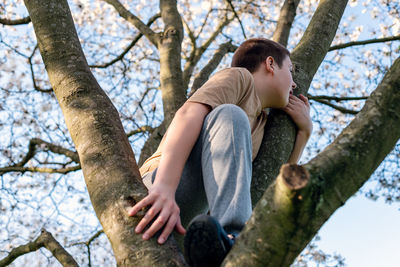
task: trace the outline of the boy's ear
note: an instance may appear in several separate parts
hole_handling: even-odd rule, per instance
[[[265,64],[267,72],[273,73],[274,71],[274,65],[275,61],[273,57],[272,56],[268,56],[265,60]]]

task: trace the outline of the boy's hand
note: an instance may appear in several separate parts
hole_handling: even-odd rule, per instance
[[[150,238],[165,225],[164,229],[158,239],[158,244],[163,244],[175,227],[176,231],[183,235],[186,231],[181,224],[179,208],[175,200],[175,190],[171,190],[164,186],[153,184],[148,195],[136,204],[128,213],[129,216],[133,216],[144,207],[151,205],[151,207],[136,227],[135,232],[139,234],[158,213],[157,218],[142,236],[143,240],[148,240]]]
[[[290,94],[289,97],[289,102],[287,106],[281,109],[284,111],[291,117],[297,126],[299,131],[304,132],[308,137],[311,135],[312,129],[313,128],[311,119],[310,114],[310,105],[308,100],[305,96],[301,94],[297,97],[294,95]]]

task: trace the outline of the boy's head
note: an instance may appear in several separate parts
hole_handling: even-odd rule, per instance
[[[273,57],[280,69],[285,58],[290,56],[290,52],[286,48],[280,44],[271,40],[263,38],[253,38],[247,40],[241,44],[234,54],[232,60],[231,67],[243,67],[247,69],[252,73],[253,73],[259,68],[260,64],[266,60],[268,56]]]
[[[276,108],[285,107],[289,101],[289,95],[296,86],[292,78],[292,64],[290,60],[290,52],[282,45],[271,40],[263,38],[252,38],[242,43],[234,53],[231,65],[233,67],[243,67],[253,74],[256,90],[262,103],[263,108],[270,107]]]

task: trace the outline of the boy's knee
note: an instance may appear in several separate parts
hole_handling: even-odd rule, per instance
[[[222,104],[220,105],[214,109],[214,111],[224,113],[232,114],[232,118],[235,120],[243,120],[244,122],[248,122],[248,118],[247,115],[243,109],[236,105],[232,104]]]

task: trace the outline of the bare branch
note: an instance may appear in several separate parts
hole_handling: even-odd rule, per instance
[[[47,248],[60,263],[64,266],[70,266],[77,267],[78,265],[71,255],[67,252],[53,236],[48,232],[44,229],[42,229],[40,234],[38,238],[33,241],[15,248],[10,252],[8,256],[0,260],[0,267],[6,266],[13,262],[17,258],[23,255],[37,250],[43,247]]]
[[[345,108],[334,104],[326,100],[322,99],[313,99],[316,101],[320,103],[324,104],[333,108],[343,113],[349,114],[353,114],[354,115],[358,113],[360,111],[356,111]]]
[[[0,168],[0,175],[9,172],[27,172],[50,173],[59,173],[64,174],[75,171],[81,169],[80,165],[75,166],[71,167],[57,168],[35,167],[23,167],[27,162],[34,157],[37,151],[37,146],[44,146],[43,150],[51,151],[51,152],[67,156],[73,161],[79,164],[80,163],[78,154],[74,151],[72,151],[63,147],[50,143],[38,138],[34,138],[29,141],[28,147],[28,151],[22,160],[18,163],[11,166]]]
[[[35,75],[34,73],[32,59],[38,47],[37,43],[35,47],[33,50],[31,55],[29,56],[28,61],[30,65],[31,76],[33,85],[35,90],[45,93],[52,93],[53,91],[53,89],[51,88],[47,89],[43,89],[39,87],[36,83]]]
[[[138,41],[140,40],[143,35],[142,33],[139,33],[128,46],[124,50],[119,56],[107,63],[102,64],[98,65],[89,65],[89,67],[94,68],[106,68],[115,63],[119,61],[129,52],[131,48],[135,46]],[[161,16],[160,13],[157,13],[157,14],[150,18],[147,24],[145,25],[150,26]]]
[[[209,17],[212,12],[213,11],[216,9],[210,8],[210,9],[206,15],[201,27],[200,28],[200,29],[196,37],[196,39],[199,37],[207,23]]]
[[[280,12],[280,16],[274,33],[272,39],[273,40],[281,44],[286,47],[287,45],[288,40],[290,31],[296,14],[296,10],[300,0],[285,0]]]
[[[200,59],[203,54],[211,44],[222,31],[229,23],[233,21],[234,17],[229,18],[227,14],[226,14],[224,18],[217,27],[217,28],[207,40],[199,48],[193,47],[193,50],[189,59],[186,63],[184,67],[183,78],[184,84],[187,89],[190,79],[190,78],[193,72],[194,68]]]
[[[142,127],[141,127],[137,129],[133,130],[128,133],[127,134],[128,137],[132,137],[130,136],[140,133],[147,132],[152,133],[154,130],[154,128],[149,126],[144,126]]]
[[[190,28],[185,19],[182,17],[183,24],[185,27],[188,33],[189,38],[191,41],[193,48],[193,50],[196,50],[197,49],[197,45],[196,43],[197,37],[195,37],[193,32]]]
[[[234,6],[233,5],[231,0],[226,0],[226,1],[231,8],[234,14],[234,15],[237,19],[241,27],[242,32],[244,39],[247,39],[247,36],[246,36],[244,28],[242,22],[237,13]]]
[[[157,34],[153,31],[151,30],[149,26],[145,24],[136,16],[129,11],[117,0],[102,0],[108,3],[114,7],[120,15],[122,17],[132,24],[144,35],[149,39],[151,43],[157,47],[159,39]]]
[[[8,172],[22,172],[20,173],[28,172],[47,173],[55,173],[66,174],[70,172],[76,171],[81,169],[81,168],[80,164],[76,166],[56,169],[50,168],[28,167],[24,167],[14,166],[0,168],[0,175],[1,175]]]
[[[368,96],[354,97],[341,97],[331,96],[323,95],[315,96],[308,94],[307,93],[307,97],[312,100],[317,100],[321,99],[337,101],[338,102],[342,101],[357,100],[364,100],[368,99]]]
[[[348,43],[341,44],[330,47],[328,51],[331,51],[345,48],[353,46],[364,45],[368,44],[386,42],[391,41],[400,40],[400,35],[398,35],[396,36],[386,37],[382,38],[372,39],[361,41],[348,42]]]
[[[0,18],[0,24],[7,25],[11,25],[9,26],[16,25],[21,25],[30,23],[31,21],[30,17],[29,16],[21,19],[12,20],[8,19]]]
[[[54,144],[50,143],[38,138],[34,138],[30,140],[28,147],[28,151],[24,158],[18,163],[13,166],[14,167],[21,167],[25,165],[35,154],[36,150],[36,146],[40,146],[43,145],[47,148],[46,149],[54,153],[61,154],[66,156],[72,159],[74,162],[79,163],[79,157],[77,153],[78,152],[72,151],[70,150]]]
[[[222,59],[226,54],[230,52],[234,52],[237,48],[237,46],[233,45],[230,41],[228,42],[220,45],[218,49],[211,59],[195,77],[191,90],[188,97],[189,97],[208,80],[209,76],[218,66]]]
[[[90,246],[93,241],[97,239],[100,235],[104,234],[104,232],[105,231],[101,230],[97,232],[91,237],[90,237],[88,241],[84,242],[79,242],[71,244],[71,246],[79,245],[83,245],[86,246],[87,251],[88,265],[90,267],[92,266],[91,261],[91,251]]]

